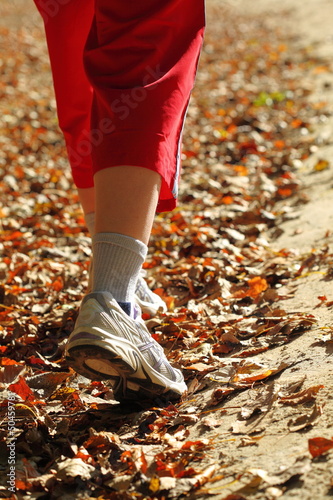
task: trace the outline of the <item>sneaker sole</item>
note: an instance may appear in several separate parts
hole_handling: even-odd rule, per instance
[[[143,357],[138,349],[129,342],[112,335],[108,333],[107,337],[88,344],[86,340],[80,339],[73,341],[66,350],[66,360],[71,367],[78,373],[92,380],[114,380],[114,392],[116,399],[131,399],[138,397],[145,396],[149,398],[162,395],[172,399],[179,398],[187,389],[185,382],[179,383],[170,381],[151,367]],[[82,332],[83,335],[87,332]]]

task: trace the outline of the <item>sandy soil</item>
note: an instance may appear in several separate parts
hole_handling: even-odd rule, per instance
[[[322,274],[314,271],[297,280],[293,297],[280,303],[281,307],[289,311],[304,311],[313,313],[318,319],[318,326],[289,344],[257,356],[256,361],[270,364],[287,360],[293,364],[276,380],[267,386],[271,394],[276,394],[282,385],[300,381],[306,377],[306,387],[320,384],[325,386],[318,399],[318,415],[313,415],[314,425],[298,432],[289,432],[287,423],[296,416],[293,408],[281,406],[273,407],[273,398],[264,412],[247,420],[246,429],[238,423],[238,433],[235,425],[239,418],[240,410],[245,403],[249,404],[249,391],[237,395],[226,404],[227,411],[223,416],[223,425],[217,427],[201,424],[193,427],[190,439],[215,437],[215,445],[210,458],[221,465],[221,472],[226,470],[225,477],[209,486],[210,498],[222,499],[235,492],[245,498],[262,500],[280,498],[286,499],[319,500],[332,497],[333,454],[312,461],[308,451],[308,439],[315,437],[325,437],[331,439],[333,435],[333,343],[320,344],[317,339],[331,327],[333,313],[331,308],[323,307],[317,308],[319,296],[327,295],[328,300],[333,300],[333,290],[331,281],[324,280]],[[314,132],[317,141],[312,155],[301,168],[299,174],[309,201],[298,208],[298,216],[282,223],[280,237],[270,240],[270,244],[274,249],[288,248],[305,255],[333,245],[333,117],[324,122]],[[254,0],[227,0],[228,8],[250,15],[265,16],[273,26],[279,25],[295,35],[295,48],[305,46],[313,53],[327,59],[327,63],[332,67],[333,43],[333,0]],[[327,102],[333,113],[333,74],[325,73],[312,76],[311,80],[301,83],[312,89],[311,100]],[[23,22],[28,14],[26,1],[17,0],[13,3],[21,17],[7,15],[6,22]],[[313,167],[319,158],[330,162],[330,167],[314,174]],[[0,14],[6,14],[7,8],[5,1],[0,1]],[[208,6],[222,4],[222,0],[208,0]],[[230,481],[236,472],[243,475],[239,481]],[[30,23],[39,22],[35,15],[30,13]],[[257,391],[251,395],[258,400],[261,394]],[[290,480],[286,483],[282,481],[283,474]],[[249,439],[247,443],[240,444],[241,439]],[[263,401],[270,401],[262,392]],[[203,398],[209,399],[209,394],[203,394]],[[250,427],[251,438],[247,437]],[[259,401],[259,407],[266,404]],[[255,436],[263,437],[256,441]]]
[[[294,359],[300,362],[293,368],[286,370],[275,384],[280,385],[305,376],[307,386],[321,384],[326,386],[322,395],[324,406],[322,415],[313,427],[302,432],[275,436],[288,418],[288,412],[267,413],[265,418],[253,425],[264,426],[267,433],[257,446],[233,450],[234,457],[241,460],[240,471],[252,467],[263,469],[272,473],[306,462],[308,438],[322,436],[330,439],[333,435],[332,366],[333,345],[327,343],[325,349],[316,342],[320,335],[332,327],[332,308],[317,308],[319,296],[326,295],[330,301],[333,297],[332,282],[325,280],[323,274],[313,271],[300,278],[295,285],[295,294],[291,299],[280,302],[280,306],[289,311],[304,311],[313,313],[319,321],[317,327],[289,345],[257,357],[264,362],[281,359]],[[317,139],[311,156],[300,169],[299,175],[309,203],[299,207],[297,217],[285,222],[280,226],[281,236],[269,242],[274,249],[288,248],[305,255],[319,250],[325,247],[332,248],[333,240],[332,226],[333,222],[333,116],[312,131]],[[333,2],[329,0],[257,0],[253,3],[246,0],[229,0],[228,4],[231,9],[252,15],[265,16],[273,26],[279,26],[295,35],[295,49],[306,46],[311,53],[323,57],[332,69],[333,43]],[[333,455],[322,461],[312,462],[311,467],[288,484],[286,490],[273,486],[264,493],[258,493],[250,498],[318,499],[331,498]],[[311,89],[310,101],[315,102],[325,102],[333,112],[333,73],[326,72],[301,83]],[[313,168],[319,159],[327,160],[330,164],[329,168],[320,172],[314,172]],[[233,400],[232,405],[241,405],[242,395]],[[226,494],[224,490],[216,494],[216,498],[224,498]],[[236,491],[239,486],[229,488],[227,492]],[[226,432],[220,439],[229,440]],[[229,449],[231,445],[229,441],[225,446]]]

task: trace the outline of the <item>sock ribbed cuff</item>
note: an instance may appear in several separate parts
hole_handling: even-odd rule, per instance
[[[141,257],[143,261],[146,259],[148,249],[146,245],[142,242],[132,237],[116,233],[98,233],[93,236],[92,241],[94,249],[99,243],[104,243],[114,245],[131,251]]]
[[[94,261],[92,291],[109,291],[118,302],[132,302],[133,300],[137,281],[142,265],[145,260],[148,249],[144,243],[131,237],[116,233],[98,233],[93,236],[93,257]]]

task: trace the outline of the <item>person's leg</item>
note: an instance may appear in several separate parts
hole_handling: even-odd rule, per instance
[[[180,371],[171,367],[161,348],[150,335],[133,303],[133,276],[137,276],[147,251],[147,243],[157,202],[160,209],[174,207],[177,188],[181,132],[192,86],[202,40],[204,17],[203,3],[190,0],[148,0],[128,3],[121,0],[95,0],[95,18],[85,50],[85,64],[88,76],[94,88],[94,98],[92,112],[92,133],[100,139],[93,145],[92,155],[96,189],[96,233],[93,239],[94,269],[93,274],[93,291],[84,298],[75,328],[66,347],[66,356],[69,363],[76,371],[92,379],[113,378],[116,397],[120,398],[143,394],[156,395],[171,391],[179,395],[187,389]]]
[[[93,238],[93,257],[94,261],[92,291],[109,291],[119,303],[133,304],[137,280],[147,253],[147,246],[155,214],[159,196],[161,181],[160,175],[154,171],[143,168],[130,166],[121,166],[98,171],[95,176],[96,204],[96,211],[95,234]],[[127,310],[131,310],[130,305]]]
[[[93,177],[91,154],[91,146],[88,140],[90,133],[90,116],[92,100],[92,88],[85,73],[83,65],[83,49],[93,18],[93,0],[70,0],[63,5],[56,2],[52,4],[46,0],[34,0],[44,20],[57,104],[57,110],[60,127],[64,134],[74,181],[77,186],[91,186],[93,187],[77,187],[80,201],[91,238],[95,233],[95,190],[93,186]],[[142,307],[143,311],[154,316],[158,310],[166,311],[165,303],[147,287],[145,280],[140,276],[136,285],[135,294],[135,300]],[[94,145],[98,142],[100,135],[97,130],[92,136]],[[88,291],[92,289],[92,273],[89,271],[89,278]],[[100,199],[104,199],[103,193]]]
[[[95,226],[91,226],[88,222],[89,218],[89,215],[93,214],[94,216],[95,212],[95,189],[96,188],[93,187],[89,188],[79,188],[77,189],[80,202],[81,205],[84,213],[87,226],[91,235],[92,235],[94,231],[93,227]]]
[[[117,198],[120,197],[120,203],[116,204],[119,210],[116,218],[111,220],[107,217],[102,218],[101,223],[100,232],[106,231],[108,233],[117,232],[120,220],[124,220],[124,224],[121,227],[121,233],[129,235],[134,235],[143,242],[148,242],[148,238],[155,211],[159,189],[160,179],[157,173],[157,184],[155,179],[151,179],[152,183],[146,179],[147,175],[155,174],[153,172],[136,167],[126,167],[122,168],[113,168],[103,170],[98,178],[97,183],[102,194],[99,199],[101,202],[100,212],[103,214],[108,213],[109,205],[104,201],[112,199],[114,204]],[[164,301],[149,288],[143,276],[146,273],[141,269],[135,285],[135,294],[134,299],[136,303],[141,308],[142,312],[151,316],[155,316],[158,311],[167,312],[167,307]],[[134,222],[133,212],[138,217],[138,209],[134,202],[136,193],[144,180],[144,184],[140,189],[146,189],[147,187],[154,192],[151,197],[149,192],[145,199],[150,202],[150,206],[142,205],[141,209],[143,212],[142,216],[146,219],[146,223],[143,227],[143,233],[139,234],[137,231],[137,226]],[[101,263],[99,276],[103,279],[95,284],[95,288],[110,289],[114,293],[114,286],[111,275],[113,268],[112,263],[102,253],[101,258]],[[128,179],[132,174],[141,176],[136,183],[137,188],[133,196],[125,197],[121,195],[126,189]],[[95,235],[95,212],[90,212],[85,215],[86,224],[92,237]],[[93,260],[91,260],[89,274],[89,279],[87,293],[91,292],[93,288]],[[117,269],[116,277],[118,282],[122,282],[122,286],[126,286],[123,279]],[[129,204],[126,200],[133,202]],[[130,276],[131,280],[134,276]],[[130,292],[127,287],[127,292]],[[117,222],[115,225],[113,221]]]
[[[121,166],[98,171],[95,175],[96,205],[96,215],[95,232],[109,232],[120,233],[138,239],[147,245],[148,243],[159,197],[161,182],[161,178],[158,173],[144,168],[129,166]]]
[[[195,74],[202,41],[204,20],[204,3],[199,1],[193,6],[192,0],[169,0],[162,3],[157,0],[146,0],[142,3],[125,3],[121,0],[97,0],[95,5],[96,13],[85,49],[84,59],[88,77],[94,88],[94,96],[92,114],[92,127],[93,135],[100,138],[92,150],[93,166],[95,173],[96,217],[95,232],[124,234],[147,244],[157,203],[159,208],[174,206],[178,183],[181,134]],[[105,281],[106,264],[98,266],[94,255],[93,291]],[[107,289],[112,293],[113,281]],[[103,252],[104,262],[108,261],[107,255]]]

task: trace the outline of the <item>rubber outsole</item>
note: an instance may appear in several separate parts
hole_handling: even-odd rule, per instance
[[[98,346],[84,346],[75,346],[68,349],[68,353],[65,358],[68,364],[78,373],[89,379],[99,381],[106,380],[113,381],[112,385],[115,398],[120,401],[125,400],[132,400],[144,398],[153,399],[157,397],[161,397],[173,400],[178,399],[182,396],[177,392],[164,386],[154,383],[150,380],[149,376],[142,366],[141,367],[145,374],[145,379],[134,377],[135,370],[125,360],[115,353],[108,349],[104,349]],[[92,360],[96,366],[99,360],[103,366],[109,363],[110,369],[113,373],[103,373],[92,368],[86,361]]]

